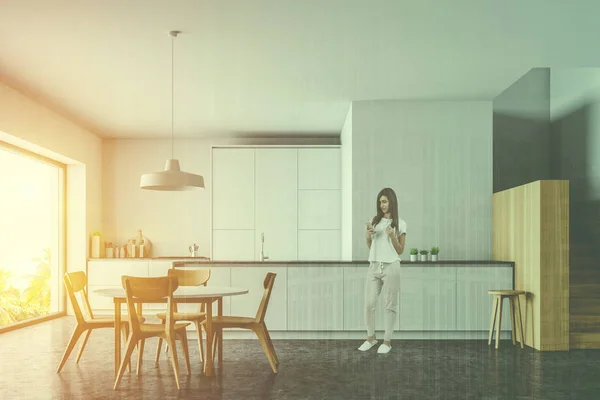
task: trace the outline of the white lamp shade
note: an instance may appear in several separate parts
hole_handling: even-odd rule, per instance
[[[204,180],[202,176],[185,172],[180,170],[179,161],[175,159],[170,159],[166,161],[165,168],[163,171],[155,172],[142,175],[140,185],[141,189],[164,191],[176,191],[191,190],[197,188],[204,188]]]

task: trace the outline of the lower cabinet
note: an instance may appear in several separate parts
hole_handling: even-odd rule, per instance
[[[509,290],[513,288],[513,269],[505,267],[457,267],[457,330],[489,330],[493,300],[493,296],[487,294],[488,290]],[[509,301],[506,298],[503,305],[501,326],[501,330],[511,330]],[[521,300],[522,304],[524,300],[522,296]]]
[[[343,330],[344,300],[343,294],[344,278],[343,267],[329,266],[309,266],[305,267],[287,267],[288,276],[287,289],[287,330],[294,331],[338,331]]]
[[[419,267],[406,267],[401,268],[400,297],[399,309],[400,331],[451,331],[456,330],[456,268],[452,267],[423,266]]]
[[[244,287],[249,289],[249,293],[244,295],[230,297],[231,305],[231,315],[255,318],[264,294],[264,281],[268,272],[272,272],[277,274],[269,302],[265,319],[268,330],[287,331],[287,276],[288,268],[284,267],[231,267],[231,286],[238,287]]]
[[[208,286],[232,286],[249,288],[249,294],[229,297],[225,296],[223,300],[223,315],[255,317],[264,292],[264,278],[269,271],[277,273],[265,320],[268,328],[275,331],[365,331],[364,314],[367,265],[329,265],[311,266],[278,264],[259,266],[213,266],[209,264],[198,268],[208,268],[212,271]],[[486,292],[491,289],[513,289],[513,270],[509,267],[479,266],[402,266],[401,279],[396,321],[393,330],[408,331],[485,331],[489,329],[492,297]],[[121,276],[166,276],[172,261],[114,260],[109,261],[95,260],[88,263],[88,294],[91,307],[95,315],[114,315],[113,298],[99,296],[94,290],[108,288],[121,288]],[[377,301],[375,323],[377,331],[385,330],[385,307],[382,293]],[[165,304],[146,304],[143,313],[149,316],[165,310]],[[510,330],[509,302],[505,300],[501,329]],[[181,304],[180,311],[195,311],[198,306]],[[213,303],[213,315],[217,314],[217,304]]]

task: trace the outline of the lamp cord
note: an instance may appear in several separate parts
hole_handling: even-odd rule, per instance
[[[172,47],[172,61],[171,66],[172,71],[171,84],[171,104],[171,112],[172,116],[171,120],[172,142],[172,155],[171,159],[175,158],[174,157],[174,43],[175,35],[172,35]]]

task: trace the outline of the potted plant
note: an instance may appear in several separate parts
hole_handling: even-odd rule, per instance
[[[410,261],[417,261],[418,249],[416,248],[411,248],[410,251]]]
[[[428,250],[421,250],[420,253],[420,261],[427,261]]]
[[[437,261],[438,259],[439,247],[432,247],[431,250],[431,261]]]

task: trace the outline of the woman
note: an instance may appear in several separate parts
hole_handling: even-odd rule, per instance
[[[385,303],[385,329],[384,342],[378,349],[377,353],[388,353],[391,349],[391,338],[397,317],[397,308],[400,279],[400,256],[404,250],[406,234],[406,222],[398,217],[398,206],[396,194],[391,188],[383,188],[377,196],[377,215],[366,226],[366,242],[370,250],[368,259],[370,263],[368,269],[365,290],[365,321],[367,329],[367,339],[358,349],[366,352],[379,342],[375,338],[375,308],[378,296],[382,290]]]

